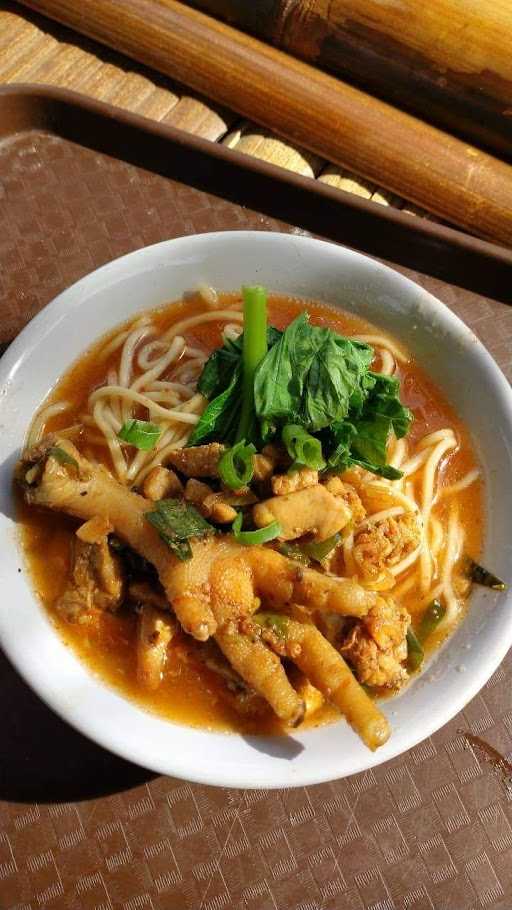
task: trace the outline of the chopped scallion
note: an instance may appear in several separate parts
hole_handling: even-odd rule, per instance
[[[60,446],[53,446],[48,449],[47,454],[55,459],[59,464],[64,465],[70,465],[78,469],[79,467],[78,463],[74,457],[72,456]]]
[[[410,626],[407,632],[407,647],[408,651],[407,656],[407,667],[410,672],[416,672],[421,666],[424,659],[424,651],[420,642]]]
[[[192,551],[189,540],[195,537],[203,537],[208,534],[214,533],[215,529],[200,514],[193,505],[181,500],[169,498],[156,502],[153,511],[145,513],[145,517],[156,530],[161,538],[180,560],[184,561],[192,558]]]
[[[315,470],[321,470],[325,468],[326,464],[323,458],[321,442],[310,434],[302,427],[296,424],[288,424],[283,428],[282,435],[282,439],[290,457],[293,459],[293,467],[305,466]]]
[[[507,591],[508,585],[492,573],[468,557],[467,564],[467,574],[471,581],[475,583],[492,589],[498,591]]]
[[[281,534],[282,530],[279,522],[275,521],[265,527],[250,531],[242,531],[243,515],[239,513],[233,523],[232,526],[233,535],[238,542],[244,545],[261,545],[276,538]]]
[[[303,552],[309,557],[317,561],[320,561],[326,557],[337,545],[341,539],[341,535],[337,533],[323,541],[317,542],[310,542],[301,544],[300,546]]]
[[[254,444],[246,444],[245,440],[241,440],[232,447],[226,450],[221,457],[218,464],[218,469],[219,475],[223,483],[230,488],[236,490],[241,488],[248,484],[252,479],[254,472],[254,461],[253,456],[256,451]]]
[[[446,608],[437,600],[433,600],[426,609],[418,628],[417,636],[420,642],[425,642],[440,624],[446,613]]]

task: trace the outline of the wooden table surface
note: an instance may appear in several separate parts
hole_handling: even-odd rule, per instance
[[[39,83],[68,88],[158,121],[164,122],[192,133],[329,184],[384,205],[391,205],[413,214],[424,215],[417,208],[384,190],[332,165],[328,162],[272,135],[234,113],[196,95],[186,88],[113,52],[34,14],[13,2],[0,2],[0,83]]]

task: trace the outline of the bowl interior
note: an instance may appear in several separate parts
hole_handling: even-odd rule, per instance
[[[494,672],[512,641],[511,597],[478,590],[472,596],[468,617],[420,678],[397,697],[382,706],[394,729],[390,741],[374,755],[367,750],[344,722],[286,737],[246,737],[204,732],[169,723],[128,702],[91,675],[56,635],[23,573],[14,520],[11,481],[12,469],[33,413],[60,376],[83,351],[101,335],[139,311],[176,299],[203,280],[221,290],[233,290],[245,283],[261,283],[274,291],[318,299],[357,313],[390,332],[405,343],[445,393],[469,427],[484,472],[487,525],[483,560],[499,575],[507,579],[512,551],[512,395],[504,376],[470,330],[428,293],[392,270],[348,249],[302,237],[254,232],[226,232],[167,241],[129,255],[94,272],[63,293],[26,327],[0,363],[0,582],[4,594],[0,601],[0,642],[19,671],[44,700],[74,726],[114,752],[157,771],[200,782],[225,786],[290,787],[334,779],[368,768],[403,752],[439,728],[458,712]]]

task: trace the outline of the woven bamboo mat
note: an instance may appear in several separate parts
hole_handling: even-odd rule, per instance
[[[411,204],[392,194],[328,163],[322,159],[261,129],[253,123],[241,121],[238,115],[192,93],[187,89],[107,49],[28,11],[14,3],[0,1],[0,83],[43,83],[70,89],[134,112],[154,120],[164,122],[216,142],[221,142],[232,148],[384,205],[390,205],[408,212],[429,217]]]

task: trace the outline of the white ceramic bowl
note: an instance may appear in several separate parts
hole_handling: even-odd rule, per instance
[[[154,770],[193,781],[231,787],[288,787],[324,782],[361,771],[404,752],[445,724],[476,694],[497,667],[512,641],[512,597],[475,590],[467,618],[429,667],[402,695],[383,704],[394,731],[387,745],[371,754],[344,722],[283,737],[252,737],[211,733],[176,725],[145,712],[97,680],[60,640],[33,593],[25,574],[17,571],[22,562],[14,523],[11,474],[31,417],[63,372],[94,340],[137,312],[177,298],[203,280],[221,290],[236,290],[244,283],[260,283],[272,290],[322,300],[360,314],[400,338],[436,380],[469,427],[484,470],[487,525],[483,561],[502,577],[509,578],[512,550],[512,393],[502,373],[471,331],[440,302],[401,275],[349,249],[302,237],[258,232],[227,232],[195,236],[164,242],[133,253],[104,266],[62,293],[26,327],[0,362],[0,642],[19,672],[48,705],[77,729],[119,755]]]

